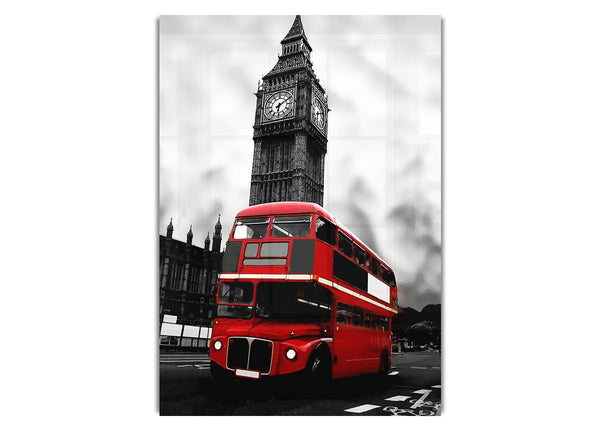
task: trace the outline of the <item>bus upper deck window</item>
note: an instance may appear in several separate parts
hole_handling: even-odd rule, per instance
[[[335,247],[335,225],[328,220],[326,220],[322,217],[317,218],[317,238],[326,243]]]
[[[307,237],[310,232],[311,215],[303,215],[301,216],[290,216],[274,217],[274,219],[271,231],[271,235],[278,238],[295,237]]]
[[[391,286],[395,286],[395,281],[393,273],[385,267],[383,265],[381,268],[383,281],[391,285]]]
[[[378,261],[374,258],[372,256],[372,264],[371,269],[374,275],[378,277],[380,277],[380,265]]]
[[[323,218],[319,217],[316,223],[316,238],[325,242],[333,246],[337,245],[336,244],[336,228],[334,224]]]
[[[265,217],[266,218],[240,219],[235,221],[235,229],[233,235],[233,239],[257,239],[264,238],[266,234],[268,226],[269,219]]]
[[[351,258],[352,258],[352,242],[345,234],[340,231],[338,231],[338,245],[341,252],[345,255]]]
[[[354,256],[355,262],[359,264],[360,265],[364,266],[366,261],[365,252],[361,247],[354,243],[353,242],[354,252]]]

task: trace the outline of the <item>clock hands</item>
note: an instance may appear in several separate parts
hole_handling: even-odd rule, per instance
[[[291,102],[292,96],[288,94],[276,93],[269,98],[267,107],[269,114],[265,114],[272,118],[280,118],[286,115],[290,112],[292,103]]]
[[[324,124],[324,114],[320,109],[316,109],[315,116],[315,123],[320,127],[322,127]]]

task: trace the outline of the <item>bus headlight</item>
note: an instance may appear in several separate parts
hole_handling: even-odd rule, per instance
[[[214,349],[217,351],[221,350],[222,346],[222,342],[220,340],[216,340],[213,344]]]
[[[286,356],[288,360],[293,360],[295,359],[297,355],[296,351],[292,348],[288,348],[286,352]]]

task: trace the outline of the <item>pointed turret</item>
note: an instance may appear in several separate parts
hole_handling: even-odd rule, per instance
[[[167,227],[167,238],[172,239],[173,232],[174,228],[172,223],[172,219],[171,217],[169,225]]]
[[[204,248],[205,251],[209,251],[210,247],[210,235],[208,231],[204,243],[205,247]]]
[[[312,49],[304,31],[304,26],[302,26],[302,19],[297,14],[292,27],[288,33],[281,42],[281,45],[285,46],[291,43],[296,42],[300,42],[299,49],[295,50],[291,50],[291,53],[300,51],[306,51],[308,55]],[[309,48],[305,50],[304,47]]]
[[[295,19],[290,29],[287,34],[281,42],[282,46],[290,42],[301,41],[303,42],[303,45],[307,45],[308,51],[312,51],[312,48],[311,48],[304,30],[300,15],[296,15]]]
[[[280,74],[281,72],[291,69],[306,67],[312,71],[312,64],[310,60],[310,54],[312,49],[309,43],[303,27],[300,15],[297,15],[290,29],[285,37],[281,42],[281,53],[278,62],[274,67],[263,79]]]
[[[284,41],[291,38],[304,35],[304,29],[302,24],[301,17],[300,15],[296,15],[293,23],[292,26],[287,34],[284,38]]]
[[[222,236],[221,234],[222,226],[220,222],[220,213],[216,224],[215,225],[215,231],[213,237],[213,242],[212,251],[217,253],[220,252],[221,242]]]
[[[190,225],[190,228],[187,234],[187,245],[191,245],[192,244],[193,234],[192,229],[192,225]]]

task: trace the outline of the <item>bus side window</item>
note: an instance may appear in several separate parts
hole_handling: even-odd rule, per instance
[[[382,271],[382,275],[383,281],[392,286],[395,286],[395,281],[393,273],[389,270],[383,266],[381,267]]]
[[[345,255],[350,258],[352,258],[352,242],[345,234],[340,231],[338,231],[338,245],[341,252]]]
[[[382,264],[381,267],[381,277],[383,281],[387,283],[388,281],[387,270]]]
[[[380,328],[380,317],[376,315],[373,315],[372,318],[372,329],[377,330]]]
[[[319,217],[316,223],[316,238],[325,242],[333,246],[337,245],[336,244],[336,228],[334,224],[323,218]]]
[[[367,270],[371,271],[371,255],[368,253],[366,253],[366,266]]]
[[[357,244],[353,243],[354,255],[354,259],[357,264],[364,266],[365,264],[365,251],[359,246]]]
[[[379,278],[380,278],[380,265],[378,261],[373,257],[372,258],[372,271],[375,276]]]
[[[352,322],[354,326],[362,326],[363,324],[363,311],[362,309],[358,307],[354,307],[353,310],[353,317]]]
[[[364,325],[366,328],[370,328],[371,326],[371,313],[369,312],[365,312],[365,318]]]
[[[347,324],[351,324],[352,316],[352,309],[353,308],[348,305],[341,303],[338,302],[337,307],[337,312],[336,319],[337,323]]]
[[[388,329],[389,324],[388,317],[382,317],[382,331],[386,332]]]

